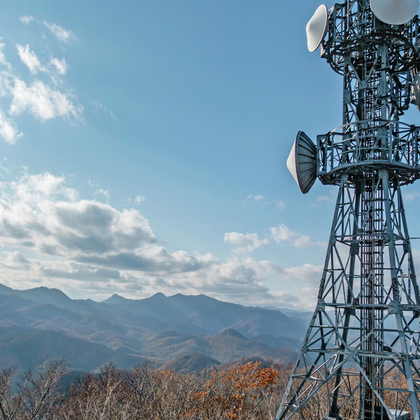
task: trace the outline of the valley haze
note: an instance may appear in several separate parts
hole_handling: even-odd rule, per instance
[[[89,300],[73,300],[57,289],[50,289],[43,287],[26,290],[14,290],[0,284],[0,366],[16,366],[24,370],[46,367],[49,361],[64,358],[69,361],[72,369],[79,371],[96,371],[105,364],[112,363],[117,367],[127,369],[146,362],[158,367],[164,366],[186,372],[198,370],[241,359],[274,361],[278,363],[288,363],[294,360],[307,324],[307,319],[284,314],[278,310],[250,307],[219,301],[204,295],[188,296],[179,294],[168,297],[160,292],[143,300],[131,300],[115,295],[101,302]]]

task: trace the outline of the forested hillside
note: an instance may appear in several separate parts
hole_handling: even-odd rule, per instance
[[[24,370],[42,368],[50,360],[65,358],[75,371],[97,371],[105,364],[113,363],[118,368],[129,369],[148,360],[156,367],[168,364],[177,370],[192,371],[192,365],[199,369],[234,361],[246,357],[251,357],[255,360],[272,360],[278,363],[286,363],[294,361],[308,321],[285,314],[278,310],[244,306],[219,301],[203,295],[195,296],[176,295],[168,297],[160,293],[144,300],[131,300],[115,295],[103,302],[95,302],[91,300],[73,300],[57,289],[39,288],[19,291],[0,285],[0,367],[16,366]]]

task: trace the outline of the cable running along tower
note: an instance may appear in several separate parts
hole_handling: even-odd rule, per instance
[[[320,397],[327,407],[320,417],[336,419],[352,417],[367,420],[419,419],[420,365],[420,340],[419,329],[420,297],[415,272],[401,189],[403,185],[412,183],[420,177],[419,147],[420,127],[404,123],[399,119],[412,103],[420,108],[420,77],[418,0],[348,0],[344,3],[336,4],[328,11],[325,5],[319,7],[307,25],[308,49],[313,52],[321,45],[321,55],[343,79],[343,118],[341,126],[326,134],[318,135],[316,144],[303,132],[298,133],[287,163],[302,192],[307,193],[317,178],[324,184],[338,186],[338,193],[317,304],[300,352],[275,420],[304,419],[311,401]]]

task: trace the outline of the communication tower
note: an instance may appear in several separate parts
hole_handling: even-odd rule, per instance
[[[288,160],[287,165],[303,193],[307,193],[317,178],[324,184],[338,186],[338,193],[317,304],[295,366],[275,420],[286,420],[294,416],[304,420],[310,401],[320,397],[327,407],[320,417],[337,419],[345,417],[373,420],[419,419],[420,365],[420,337],[419,330],[420,296],[415,271],[401,188],[420,178],[420,127],[402,122],[400,118],[412,103],[420,108],[420,77],[418,0],[348,0],[329,9],[324,5],[320,5],[306,27],[309,51],[321,48],[321,55],[343,79],[343,125],[326,134],[318,135],[316,144],[303,132],[298,133]]]

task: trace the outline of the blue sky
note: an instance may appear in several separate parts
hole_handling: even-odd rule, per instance
[[[237,0],[145,0],[123,3],[75,0],[71,2],[19,1],[3,3],[0,18],[0,137],[1,176],[0,273],[3,284],[17,288],[44,286],[60,288],[74,298],[104,299],[115,293],[137,299],[157,292],[194,294],[203,293],[224,300],[250,305],[308,308],[313,305],[328,239],[336,189],[316,184],[308,195],[302,195],[284,165],[297,132],[302,129],[313,139],[341,124],[341,80],[316,53],[307,52],[305,26],[319,3],[303,0],[298,7],[294,2]],[[407,209],[412,236],[420,236],[417,213],[419,186],[407,187]],[[419,125],[418,110],[411,111],[405,120]]]

